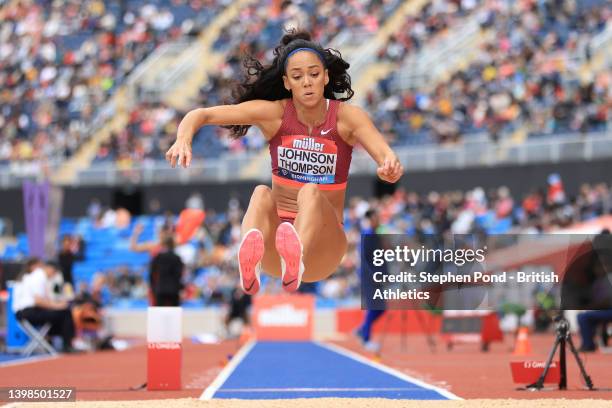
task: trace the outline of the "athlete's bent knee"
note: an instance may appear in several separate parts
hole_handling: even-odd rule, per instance
[[[272,200],[272,192],[271,190],[268,186],[264,185],[259,185],[257,186],[256,186],[253,192],[251,197],[251,201],[270,200]]]
[[[309,201],[316,197],[320,196],[320,191],[317,185],[312,183],[307,183],[309,184],[306,184],[299,190],[297,198],[298,203],[301,202],[306,201],[304,200]]]
[[[266,210],[275,206],[275,203],[271,189],[267,186],[263,185],[257,185],[254,190],[251,197],[249,207],[253,207],[260,208]]]

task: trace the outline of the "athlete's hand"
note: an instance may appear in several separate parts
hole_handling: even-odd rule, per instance
[[[377,172],[378,176],[381,180],[386,181],[390,183],[394,183],[399,180],[403,173],[404,169],[397,157],[395,155],[385,158],[384,162],[378,167]]]
[[[192,145],[190,140],[180,137],[178,137],[174,144],[170,148],[166,154],[166,160],[170,163],[173,168],[178,164],[179,167],[182,166],[186,168],[190,165],[192,157]]]

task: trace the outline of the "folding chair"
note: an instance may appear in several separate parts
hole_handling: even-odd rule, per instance
[[[25,356],[29,356],[39,349],[44,353],[45,352],[53,356],[58,355],[54,348],[47,342],[45,338],[52,326],[49,324],[45,324],[37,328],[25,319],[18,319],[12,307],[13,298],[16,287],[16,282],[8,280],[7,285],[9,297],[6,307],[6,323],[7,327],[6,340],[6,351],[19,353]]]
[[[22,319],[17,322],[20,327],[26,334],[29,338],[29,341],[22,350],[21,354],[26,357],[32,355],[35,351],[39,350],[44,353],[46,352],[52,356],[57,355],[57,351],[49,344],[45,338],[51,328],[51,324],[47,323],[38,327],[33,326],[30,322],[24,319]]]

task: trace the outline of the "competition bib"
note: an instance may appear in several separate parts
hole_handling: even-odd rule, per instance
[[[282,142],[277,148],[278,171],[278,176],[305,183],[328,184],[333,184],[335,180],[337,157],[337,146],[333,140],[318,137],[298,136],[282,136]]]

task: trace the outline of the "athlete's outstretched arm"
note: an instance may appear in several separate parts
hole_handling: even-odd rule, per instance
[[[376,162],[378,166],[377,173],[382,180],[392,183],[397,182],[402,175],[404,170],[394,151],[390,147],[382,135],[374,125],[365,111],[358,107],[346,104],[343,108],[343,120],[345,117],[351,131],[351,138],[361,144]]]
[[[277,116],[278,104],[275,102],[263,100],[253,100],[234,105],[225,105],[202,108],[195,109],[187,113],[180,123],[177,132],[177,138],[175,142],[166,154],[166,159],[174,167],[177,165],[185,167],[189,166],[192,156],[191,148],[193,137],[198,130],[203,126],[208,125],[215,125],[219,126],[228,125],[255,125],[261,128],[262,124],[273,119]]]

